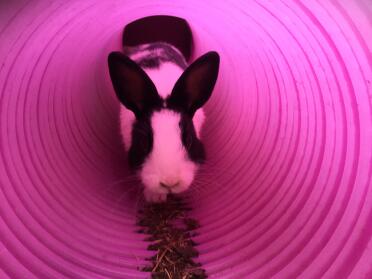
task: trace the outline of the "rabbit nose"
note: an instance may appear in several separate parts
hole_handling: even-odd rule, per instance
[[[179,181],[178,179],[174,178],[170,178],[168,179],[164,179],[161,183],[160,181],[160,186],[161,186],[168,189],[178,186],[180,182]]]

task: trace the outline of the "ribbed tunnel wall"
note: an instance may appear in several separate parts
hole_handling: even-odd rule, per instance
[[[136,233],[136,208],[141,202],[136,179],[128,172],[118,127],[118,105],[108,74],[106,58],[109,51],[120,50],[120,36],[124,25],[140,17],[155,14],[168,14],[186,18],[192,27],[195,41],[195,57],[212,49],[221,53],[221,70],[215,93],[206,108],[208,118],[203,134],[208,154],[208,162],[202,169],[193,188],[186,196],[194,209],[193,215],[202,225],[196,238],[200,255],[199,260],[212,278],[372,278],[372,94],[372,4],[369,0],[319,1],[149,1],[17,1],[1,1],[0,8],[0,278],[145,278],[149,275],[137,270],[152,253],[147,250],[143,235]]]

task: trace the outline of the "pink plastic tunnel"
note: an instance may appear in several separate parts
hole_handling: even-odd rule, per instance
[[[188,0],[69,1],[17,1],[0,2],[0,278],[145,278],[150,275],[136,268],[145,264],[145,258],[152,255],[142,234],[136,232],[136,208],[139,192],[135,178],[128,171],[119,132],[118,111],[119,107],[108,75],[107,56],[111,50],[120,50],[122,28],[128,23],[141,17],[156,14],[174,15],[187,19],[193,31],[195,43],[194,57],[210,50],[217,50],[221,55],[221,71],[214,94],[206,106],[207,120],[203,135],[209,161],[201,170],[192,189],[186,196],[193,208],[192,215],[200,221],[201,227],[196,238],[201,262],[211,278],[372,278],[372,4],[371,0],[315,1],[192,1]]]

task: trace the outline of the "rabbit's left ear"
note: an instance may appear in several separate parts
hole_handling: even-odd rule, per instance
[[[167,100],[168,107],[184,112],[192,117],[197,109],[203,106],[207,102],[211,95],[217,79],[219,68],[219,63],[220,59],[217,52],[208,52],[199,58],[188,67],[175,84],[171,94]]]
[[[162,100],[158,94],[155,86],[146,73],[133,61],[125,55],[119,52],[111,52],[108,57],[108,63],[110,76],[117,96],[121,103],[128,109],[134,112],[137,118],[149,112],[155,108],[158,108],[162,106]]]

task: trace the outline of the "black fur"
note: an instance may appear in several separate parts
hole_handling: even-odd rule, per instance
[[[129,166],[133,169],[137,169],[141,167],[144,162],[146,158],[150,153],[153,147],[153,131],[151,127],[150,115],[136,120],[133,125],[132,134],[132,143],[128,153],[128,158]]]
[[[161,61],[159,57],[155,56],[153,57],[149,56],[137,61],[137,64],[143,68],[159,68],[160,66]]]

